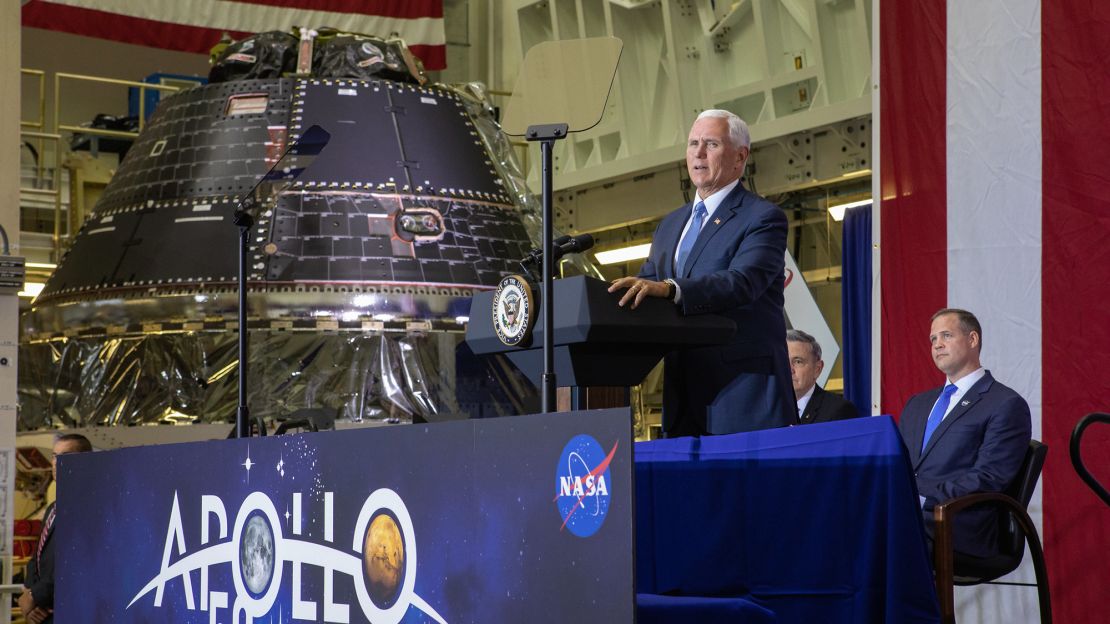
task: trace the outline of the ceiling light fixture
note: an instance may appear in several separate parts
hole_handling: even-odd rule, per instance
[[[862,200],[856,201],[841,204],[829,205],[827,209],[833,219],[838,222],[843,220],[847,209],[851,208],[864,206],[872,204],[873,200],[871,199],[866,199]]]
[[[645,243],[638,245],[598,252],[595,255],[598,262],[603,265],[611,265],[647,258],[650,251],[651,243]]]

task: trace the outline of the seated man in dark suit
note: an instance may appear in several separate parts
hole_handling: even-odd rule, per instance
[[[820,345],[812,335],[798,329],[789,329],[787,333],[787,344],[791,367],[792,381],[801,424],[807,424],[854,418],[861,416],[858,409],[840,396],[826,391],[815,383],[823,370],[822,350]]]
[[[979,321],[969,311],[945,308],[933,315],[929,336],[934,364],[948,377],[945,386],[914,395],[907,403],[901,415],[899,428],[914,469],[929,538],[933,536],[933,509],[938,503],[970,493],[1003,491],[1016,476],[1031,439],[1031,417],[1027,402],[1013,390],[998,382],[981,366],[982,330]],[[998,515],[995,509],[974,507],[963,511],[956,517],[953,534],[955,551],[972,556],[987,557],[998,554]]]

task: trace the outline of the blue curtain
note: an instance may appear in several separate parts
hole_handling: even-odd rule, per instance
[[[842,270],[842,326],[844,393],[846,399],[858,407],[861,414],[871,415],[871,321],[872,299],[872,205],[847,209],[843,223]]]

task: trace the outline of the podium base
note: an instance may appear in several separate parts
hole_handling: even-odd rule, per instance
[[[556,398],[557,411],[567,411],[621,407],[630,406],[630,392],[627,386],[570,386],[572,387],[557,387]]]

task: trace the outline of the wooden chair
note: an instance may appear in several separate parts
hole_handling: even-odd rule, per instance
[[[937,590],[943,624],[954,624],[954,585],[973,585],[992,582],[1018,568],[1022,561],[1027,541],[1034,566],[1036,584],[1024,583],[998,583],[1037,587],[1040,610],[1040,621],[1045,624],[1051,624],[1052,619],[1047,572],[1041,543],[1035,527],[1026,510],[1031,499],[1042,469],[1047,451],[1047,446],[1033,439],[1030,444],[1021,466],[1013,482],[1003,493],[975,493],[949,500],[937,505],[934,510],[935,528],[935,547],[934,552]],[[1000,554],[990,558],[970,557],[954,552],[952,527],[955,516],[962,510],[977,504],[990,504],[1000,510]]]

